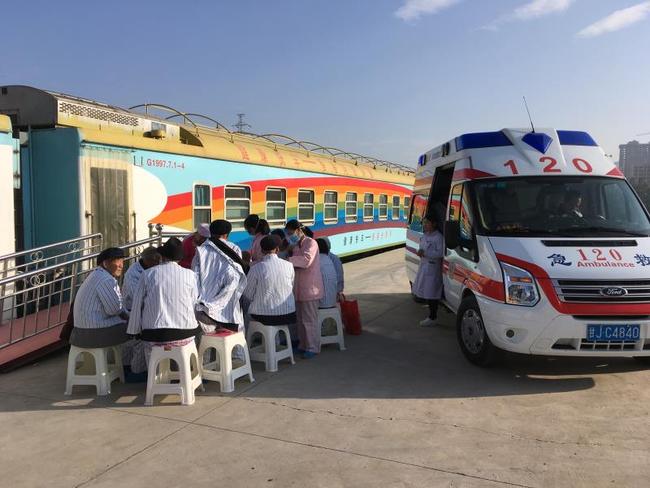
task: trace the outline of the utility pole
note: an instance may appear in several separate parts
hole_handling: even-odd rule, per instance
[[[252,126],[244,121],[245,113],[238,113],[237,115],[238,119],[237,123],[232,125],[237,129],[237,132],[245,132],[245,129],[250,129],[251,127]]]

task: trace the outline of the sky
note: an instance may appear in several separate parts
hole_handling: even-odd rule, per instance
[[[236,113],[244,112],[255,133],[278,133],[413,166],[420,154],[463,133],[529,126],[521,96],[527,98],[535,126],[588,131],[616,161],[619,144],[634,139],[647,142],[650,136],[634,137],[650,131],[650,1],[626,0],[243,0],[128,1],[116,0],[109,2],[31,0],[27,2],[6,2],[1,6],[3,47],[0,57],[0,84],[27,84],[126,107],[146,102],[167,104],[182,111],[204,113],[229,126],[236,122]]]

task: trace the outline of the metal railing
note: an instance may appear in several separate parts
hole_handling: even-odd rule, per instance
[[[59,242],[6,255],[0,256],[0,281],[15,276],[21,276],[26,273],[56,265],[91,254],[102,249],[103,238],[99,232]],[[13,287],[14,283],[9,282],[5,284],[0,284],[0,321],[4,320],[10,313],[10,303],[5,297],[15,291]]]
[[[96,233],[76,238],[6,255],[0,256],[0,279],[55,264],[85,255],[101,249],[103,239],[101,233]]]
[[[4,312],[0,324],[0,352],[16,343],[58,327],[65,323],[72,302],[79,287],[85,278],[96,266],[96,260],[99,254],[98,249],[92,247],[93,252],[88,252],[89,247],[78,257],[71,256],[75,251],[59,254],[68,257],[48,265],[22,271],[0,278],[0,301]],[[164,238],[162,234],[162,226],[150,226],[150,237],[120,246],[126,252],[125,265],[134,262],[147,245],[161,245]],[[65,245],[83,238],[50,245],[49,247]],[[28,254],[37,250],[29,250],[22,254]]]

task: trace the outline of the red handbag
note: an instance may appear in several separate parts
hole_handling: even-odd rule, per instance
[[[361,319],[357,300],[349,300],[341,293],[341,299],[339,303],[343,322],[347,333],[351,335],[360,335],[362,332]]]

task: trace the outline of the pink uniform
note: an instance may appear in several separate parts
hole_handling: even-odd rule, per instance
[[[318,322],[318,301],[323,297],[324,289],[320,266],[319,250],[316,241],[308,237],[304,237],[293,249],[292,257],[288,258],[294,266],[296,272],[295,276],[294,293],[296,304],[297,326],[300,343],[299,347],[306,351],[317,353],[320,349],[320,328]]]
[[[261,234],[256,234],[252,243],[251,250],[251,265],[261,261],[264,257],[261,247],[261,242],[265,235]]]

